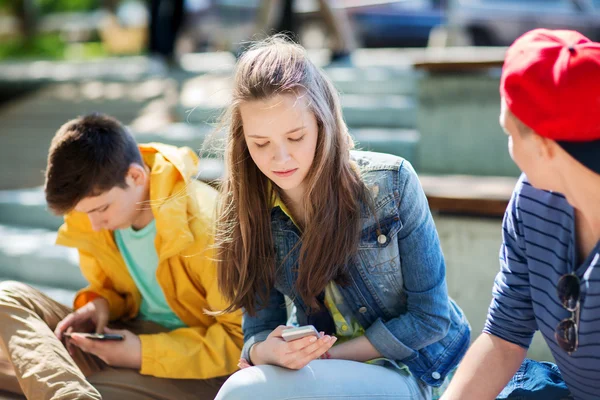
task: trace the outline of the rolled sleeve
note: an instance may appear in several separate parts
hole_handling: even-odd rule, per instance
[[[257,307],[257,311],[255,316],[251,316],[244,310],[242,322],[242,327],[244,335],[244,345],[242,349],[242,357],[251,362],[249,355],[251,347],[255,344],[264,341],[272,331],[280,325],[285,325],[287,318],[287,309],[285,305],[285,299],[283,294],[274,288],[270,290],[267,307]]]
[[[261,342],[266,340],[268,336],[272,330],[265,330],[254,335],[249,338],[244,344],[241,357],[245,359],[251,363],[250,351],[253,345]]]
[[[417,352],[403,344],[388,328],[385,324],[382,319],[378,319],[366,330],[365,335],[377,350],[386,358],[398,360],[409,360],[413,358],[417,355]]]
[[[511,199],[503,220],[503,242],[500,249],[500,270],[495,279],[492,298],[483,332],[491,334],[528,350],[535,332],[538,329],[534,314],[530,291],[528,263],[525,254],[525,245],[522,230],[518,224],[517,212],[518,192],[518,187]]]

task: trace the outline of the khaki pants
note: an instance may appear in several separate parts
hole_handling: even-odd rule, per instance
[[[0,390],[23,394],[30,400],[55,399],[103,399],[107,400],[176,399],[213,399],[227,377],[204,380],[178,379],[168,379],[142,375],[136,370],[111,367],[96,357],[77,349],[72,357],[53,332],[58,322],[68,315],[72,310],[51,299],[39,291],[24,284],[12,281],[0,282]],[[149,334],[169,331],[165,328],[151,322],[136,320],[110,326],[119,329],[128,329],[137,334]]]

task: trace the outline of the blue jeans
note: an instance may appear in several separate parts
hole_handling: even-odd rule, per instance
[[[406,371],[398,369],[393,366],[383,366],[343,360],[315,360],[300,370],[291,370],[271,365],[264,365],[247,368],[237,372],[229,378],[221,388],[215,400],[258,399],[262,400],[305,399],[336,399],[351,398],[355,400],[390,399],[431,400],[431,388],[420,381]]]
[[[559,370],[555,364],[548,362],[540,362],[529,359],[525,359],[518,371],[497,398],[499,400],[554,400],[573,399],[566,384],[563,380]]]

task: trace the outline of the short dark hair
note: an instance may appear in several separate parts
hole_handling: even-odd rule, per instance
[[[143,165],[142,157],[135,140],[129,131],[116,119],[106,115],[96,113],[74,119],[64,124],[56,133],[50,146],[45,177],[45,195],[48,206],[55,214],[62,215],[72,210],[82,198],[98,195],[117,186],[126,187],[125,177],[129,168],[132,163]]]

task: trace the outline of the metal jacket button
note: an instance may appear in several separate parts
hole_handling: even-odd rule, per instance
[[[387,237],[384,235],[382,234],[378,236],[377,240],[379,244],[385,244],[387,241]]]

